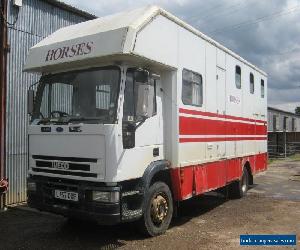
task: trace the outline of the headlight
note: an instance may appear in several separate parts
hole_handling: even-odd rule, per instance
[[[107,202],[114,203],[119,202],[119,192],[116,191],[112,192],[94,191],[92,191],[92,199],[93,201],[102,202]]]
[[[27,185],[27,190],[30,191],[36,191],[36,183],[34,182],[28,182]]]

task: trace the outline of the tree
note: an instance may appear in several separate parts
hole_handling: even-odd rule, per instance
[[[295,114],[300,115],[300,107],[299,106],[295,108]]]

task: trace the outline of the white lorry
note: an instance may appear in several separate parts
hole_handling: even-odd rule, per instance
[[[152,236],[166,232],[179,201],[228,185],[231,196],[242,197],[247,191],[248,185],[253,183],[253,175],[267,168],[267,131],[266,127],[267,103],[267,77],[265,73],[239,56],[161,8],[154,6],[149,6],[131,11],[101,18],[60,29],[31,48],[24,70],[42,74],[35,93],[31,88],[28,92],[28,108],[32,118],[28,129],[29,147],[28,203],[31,207],[67,216],[94,219],[103,224],[112,224],[137,220],[144,231]]]

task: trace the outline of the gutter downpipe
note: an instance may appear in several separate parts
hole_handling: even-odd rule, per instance
[[[5,178],[5,151],[6,119],[6,98],[7,76],[7,54],[8,50],[7,37],[7,27],[6,23],[7,17],[7,0],[1,0],[0,32],[0,180]],[[0,211],[5,208],[5,194],[0,194]]]

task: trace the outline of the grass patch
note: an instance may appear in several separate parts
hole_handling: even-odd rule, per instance
[[[272,158],[270,159],[269,157],[268,162],[268,164],[273,164],[278,162],[287,161],[300,161],[300,155],[298,152],[297,154],[284,158]]]
[[[295,161],[300,161],[300,155],[298,152],[297,154],[290,156],[289,159]]]
[[[268,161],[268,165],[283,161],[286,159],[283,158],[272,158],[270,159],[269,157]]]

